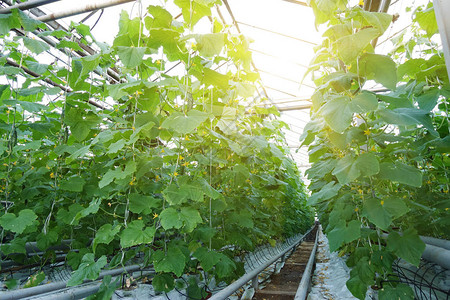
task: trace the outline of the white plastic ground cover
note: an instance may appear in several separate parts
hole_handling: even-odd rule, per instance
[[[339,299],[358,300],[351,293],[346,286],[346,282],[350,277],[350,269],[346,266],[345,261],[342,257],[339,257],[337,252],[330,253],[328,240],[321,230],[319,231],[318,246],[316,256],[316,266],[311,285],[312,285],[311,291],[308,296],[307,300]],[[372,291],[370,289],[366,295],[366,300],[372,299],[371,295]]]

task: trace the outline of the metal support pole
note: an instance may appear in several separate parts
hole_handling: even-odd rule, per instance
[[[450,12],[450,1],[446,0],[433,0],[434,9],[439,30],[442,42],[445,61],[446,62],[447,72],[450,79],[450,43],[449,45],[450,37],[450,20],[448,16]]]
[[[106,1],[100,2],[90,4],[65,11],[50,14],[36,18],[40,21],[45,22],[53,21],[54,20],[72,16],[96,10],[105,8],[122,4],[135,1],[136,0],[110,0]]]
[[[12,9],[16,9],[16,8],[23,11],[43,5],[60,1],[62,0],[28,0],[30,1],[20,3],[15,5],[10,6],[3,9],[0,9],[0,14],[5,14],[11,12]]]
[[[258,275],[256,275],[252,280],[252,286],[255,290],[255,292],[258,288]]]

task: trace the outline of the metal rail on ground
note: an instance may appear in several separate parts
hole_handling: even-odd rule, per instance
[[[261,264],[253,270],[247,273],[237,280],[219,292],[211,296],[209,300],[220,300],[225,299],[237,291],[237,290],[250,281],[252,281],[252,285],[257,288],[258,275],[271,265],[281,258],[284,259],[285,254],[299,245],[305,238],[315,227],[314,225],[310,230],[300,237],[294,242],[289,246],[283,250],[278,254],[274,256],[265,262]]]
[[[320,224],[316,234],[314,246],[312,251],[305,269],[303,273],[302,278],[296,293],[294,300],[305,300],[308,294],[308,292],[310,285],[312,272],[315,261],[315,256],[317,249],[317,245],[320,228]]]

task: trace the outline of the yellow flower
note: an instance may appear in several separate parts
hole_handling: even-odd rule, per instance
[[[153,219],[157,218],[159,215],[157,213],[153,213]]]
[[[156,175],[155,180],[157,183],[160,179],[160,176],[158,175]]]
[[[160,126],[159,125],[158,130],[161,130],[163,128]]]
[[[250,184],[252,183],[250,179],[247,179],[246,182]]]
[[[179,155],[179,160],[183,160],[185,158],[181,155]]]
[[[52,172],[51,171],[50,176],[51,178],[55,178],[55,174]]]
[[[447,211],[450,209],[448,207],[444,209]]]
[[[364,0],[360,0],[359,3],[360,6],[364,6]]]
[[[384,201],[382,200],[381,199],[380,203],[383,207],[384,204]]]
[[[449,192],[448,188],[447,190],[442,191],[445,193],[449,193]]]
[[[188,136],[185,136],[185,140],[188,141],[190,140]]]
[[[140,216],[139,218],[138,216],[138,220],[142,220],[142,216]]]
[[[181,165],[187,167],[189,164],[189,162],[186,162]]]
[[[359,208],[357,207],[353,210],[356,212],[360,211],[359,210]]]
[[[46,167],[49,171],[50,169],[50,168],[47,164]]]
[[[363,194],[363,190],[362,189],[358,189],[358,193],[361,194]]]
[[[161,153],[164,153],[165,152],[164,149],[161,149]]]
[[[370,129],[366,129],[365,131],[364,129],[364,135],[368,135],[367,136],[371,134],[371,133]]]
[[[9,165],[6,163],[2,163],[4,164],[2,165],[7,167]]]
[[[33,166],[31,167],[32,171],[35,167]]]
[[[177,172],[175,172],[173,173],[174,177],[175,177],[179,175]]]
[[[432,183],[429,179],[427,182],[427,184],[431,184]]]
[[[134,132],[136,128],[133,126],[132,125],[132,129]]]
[[[158,59],[156,62],[157,65],[160,65],[161,63],[160,59],[159,61]]]
[[[108,201],[108,206],[111,207],[113,205],[109,202]]]

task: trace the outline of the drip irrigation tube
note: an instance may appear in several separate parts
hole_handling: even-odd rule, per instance
[[[213,295],[208,299],[213,300],[220,300],[225,299],[231,295],[237,290],[248,282],[253,280],[253,285],[255,285],[255,278],[257,283],[258,274],[265,270],[269,266],[274,263],[279,259],[285,256],[286,253],[296,247],[315,227],[314,225],[309,231],[296,240],[293,244],[282,251],[271,259],[260,265],[253,270],[247,273],[237,280],[228,286],[217,293]]]
[[[315,241],[313,249],[310,256],[307,264],[303,273],[302,278],[296,293],[294,300],[305,300],[307,296],[310,284],[312,271],[313,267],[315,263],[315,256],[317,248],[318,239],[319,233],[321,230],[320,226],[316,233]]]
[[[28,288],[16,290],[0,294],[0,300],[9,300],[24,299],[24,298],[38,295],[66,288],[67,285],[67,281],[57,282]],[[132,272],[136,271],[141,270],[141,265],[132,265],[124,268],[120,268],[111,270],[108,270],[101,272],[97,280],[99,280],[108,275],[115,276],[119,275],[125,272]],[[84,283],[91,282],[91,281],[85,279]]]

